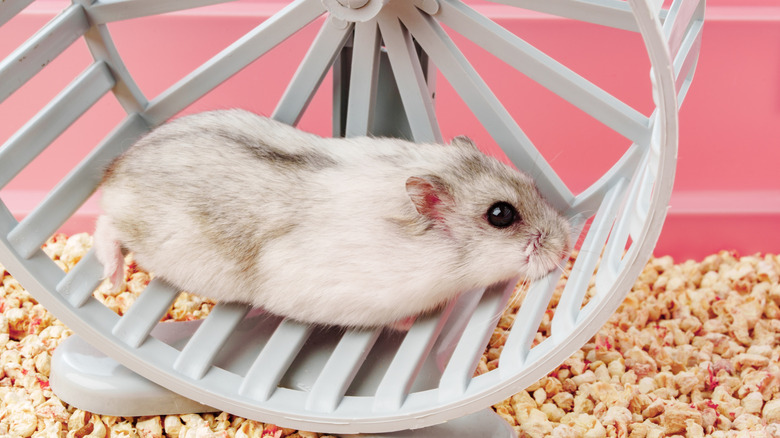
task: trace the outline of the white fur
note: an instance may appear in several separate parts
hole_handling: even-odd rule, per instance
[[[339,139],[321,138],[241,110],[200,113],[162,126],[135,145],[107,170],[101,202],[106,215],[99,223],[112,223],[111,232],[96,232],[98,255],[109,275],[116,272],[117,241],[133,252],[139,264],[184,290],[221,300],[246,302],[281,315],[309,322],[355,326],[387,325],[435,308],[468,288],[487,285],[525,273],[535,278],[551,270],[568,249],[568,223],[539,196],[530,178],[480,154],[472,145],[419,145],[400,140],[367,138]],[[408,177],[434,174],[448,183],[456,206],[447,211],[441,224],[419,216],[404,186]],[[485,210],[498,199],[524,205],[522,215],[528,223],[510,233],[483,224]],[[463,178],[461,164],[477,156],[485,169]],[[542,235],[548,235],[536,250],[532,241]],[[274,153],[259,159],[252,147],[262,154]]]

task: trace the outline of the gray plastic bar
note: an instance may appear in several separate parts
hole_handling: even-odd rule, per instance
[[[624,1],[616,0],[498,0],[491,0],[492,2],[515,6],[559,16],[625,30],[638,32],[638,28],[629,5]]]
[[[374,411],[394,411],[400,408],[409,393],[410,389],[442,330],[456,302],[452,300],[442,312],[419,318],[411,328],[406,335],[378,386],[374,399]]]
[[[157,125],[165,121],[267,52],[325,12],[325,8],[320,0],[298,0],[291,3],[279,12],[239,39],[152,100],[144,115],[152,125]]]
[[[605,296],[615,278],[622,269],[623,257],[626,252],[625,246],[632,229],[640,229],[646,223],[649,212],[650,200],[656,176],[652,169],[659,158],[653,156],[652,147],[644,160],[640,169],[637,173],[634,184],[630,189],[624,203],[624,207],[620,214],[629,217],[620,219],[614,224],[609,232],[609,240],[603,248],[603,255],[595,278],[596,296]]]
[[[271,336],[266,344],[249,369],[238,390],[239,395],[261,402],[265,401],[270,398],[282,378],[307,340],[312,330],[313,325],[300,323],[290,320],[283,320]]]
[[[246,304],[220,302],[212,310],[208,316],[189,340],[174,363],[173,368],[186,376],[196,380],[200,380],[212,364],[216,356],[228,338],[246,315],[250,308]]]
[[[38,155],[68,127],[96,102],[112,88],[115,82],[105,62],[97,62],[89,67],[12,136],[8,140],[0,149],[0,187],[4,186]]]
[[[623,197],[625,185],[625,179],[613,185],[612,189],[607,193],[592,222],[576,261],[571,271],[551,323],[551,332],[553,337],[563,339],[569,336],[576,323],[577,317],[590,281],[600,258],[601,251],[612,227]],[[519,337],[520,351],[527,351],[538,327],[538,322],[531,333],[526,333]],[[531,315],[536,310],[530,309]],[[506,345],[510,345],[508,340]]]
[[[678,99],[681,104],[684,99],[692,78],[692,74],[700,52],[703,22],[698,20],[693,23],[690,31],[682,42],[680,49],[674,61],[674,65],[676,78],[676,87],[679,93]]]
[[[485,292],[485,288],[479,288],[463,293],[453,301],[453,308],[445,326],[437,341],[435,348],[435,362],[439,372],[444,370],[473,314],[476,310]]]
[[[233,0],[102,0],[98,0],[88,8],[87,12],[91,20],[96,24],[101,24],[110,22],[142,17],[215,4],[227,2]]]
[[[577,195],[570,211],[566,213],[571,217],[578,214],[584,214],[590,217],[594,211],[597,211],[607,193],[614,185],[617,179],[626,178],[630,178],[643,154],[642,154],[649,146],[640,146],[634,142],[617,162],[601,177],[584,191]]]
[[[648,118],[636,110],[587,80],[507,30],[460,2],[456,3],[443,2],[438,20],[485,49],[517,70],[627,138],[638,143],[646,143],[650,135]]]
[[[153,279],[129,309],[112,329],[112,334],[123,341],[132,348],[137,348],[145,341],[152,330],[160,320],[164,316],[179,294],[179,291],[167,284],[158,277]]]
[[[374,107],[379,70],[379,32],[377,22],[373,20],[366,22],[355,23],[355,30],[349,82],[349,88],[346,126],[345,137],[362,136],[367,135],[373,123]]]
[[[325,22],[315,38],[284,93],[271,117],[274,119],[290,125],[297,125],[305,110],[349,36],[352,29],[352,24],[338,21],[330,17]]]
[[[521,368],[525,361],[532,343],[561,274],[561,270],[557,269],[544,277],[534,282],[528,290],[517,314],[512,328],[502,351],[499,361],[499,377],[510,376]]]
[[[442,374],[439,384],[439,400],[457,399],[466,391],[479,361],[490,338],[517,283],[517,279],[508,282],[492,286],[486,290],[480,303],[471,318],[448,363]]]
[[[3,6],[0,10],[0,26],[4,25],[7,22],[31,3],[34,0],[3,0]]]
[[[72,5],[59,14],[15,50],[6,58],[0,62],[0,103],[4,100],[61,53],[89,29],[89,24],[83,9],[80,5]]]
[[[77,308],[81,307],[93,293],[100,284],[103,279],[103,267],[97,259],[95,253],[92,247],[73,269],[72,268],[56,286],[57,292],[64,296],[71,305]]]
[[[148,126],[136,113],[129,116],[117,127],[72,171],[58,184],[34,210],[9,233],[8,240],[22,257],[29,258],[93,193],[102,178],[102,169],[115,157],[131,145],[136,138],[148,130]]]
[[[686,31],[693,18],[702,0],[675,0],[670,7],[668,16],[664,22],[663,29],[664,33],[667,38],[672,59],[676,57],[684,39],[687,33]]]
[[[351,330],[347,331],[334,349],[313,386],[306,400],[306,410],[321,412],[333,412],[338,406],[358,371],[374,344],[382,329],[374,330]]]
[[[619,273],[621,272],[626,261],[632,257],[625,258],[624,255],[628,255],[632,248],[626,248],[627,239],[630,233],[630,221],[626,220],[622,220],[617,222],[610,233],[609,238],[603,253],[604,257],[595,276],[595,299],[599,300],[607,294]],[[606,257],[613,257],[609,259]]]
[[[532,166],[531,173],[537,176],[537,185],[551,204],[561,211],[566,211],[575,197],[533,145],[508,112],[442,28],[430,18],[415,10],[408,13],[404,9],[401,19],[413,33],[415,38],[473,113],[506,154],[508,158],[520,168],[527,170]]]
[[[98,25],[92,27],[84,36],[84,40],[94,59],[106,62],[110,67],[116,83],[111,92],[127,114],[138,113],[143,113],[149,103],[127,69],[114,43],[107,25]]]
[[[387,52],[393,73],[414,140],[421,143],[443,141],[436,117],[435,110],[423,72],[418,55],[409,32],[402,28],[400,23],[394,15],[384,15],[377,20]]]

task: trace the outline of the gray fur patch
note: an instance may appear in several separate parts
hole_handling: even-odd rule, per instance
[[[294,223],[286,223],[280,226],[268,229],[261,234],[255,232],[263,228],[252,222],[251,218],[241,218],[237,214],[220,211],[209,205],[201,205],[193,211],[193,215],[204,234],[225,259],[233,261],[241,272],[252,275],[257,271],[256,266],[262,255],[264,247],[273,240],[281,238],[294,230],[298,226]]]
[[[291,169],[314,170],[321,170],[338,165],[336,161],[332,158],[320,153],[315,152],[303,153],[293,153],[287,152],[263,143],[259,140],[228,131],[221,131],[214,133],[234,144],[241,146],[258,160],[270,162],[277,166]]]

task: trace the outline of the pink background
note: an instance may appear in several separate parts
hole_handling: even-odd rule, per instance
[[[655,253],[673,255],[676,259],[697,258],[722,249],[744,253],[780,251],[780,178],[778,174],[780,127],[780,0],[709,0],[701,54],[693,86],[682,109],[677,174],[668,217]],[[602,174],[629,145],[628,141],[461,38],[453,37],[516,120],[576,194]],[[190,11],[109,24],[121,56],[146,96],[152,98],[262,21],[286,2],[247,0]],[[639,35],[474,1],[478,9],[601,87],[646,114],[650,109],[647,59]],[[2,191],[0,196],[17,216],[23,216],[122,119],[124,113],[111,95],[107,95]],[[269,115],[321,23],[317,21],[188,108],[185,112],[228,107],[241,107]],[[0,144],[5,141],[88,65],[92,58],[81,39],[0,105]],[[467,133],[487,151],[497,153],[497,147],[442,77],[437,84],[437,108],[445,138]],[[38,0],[0,29],[0,59],[5,57],[69,3],[61,0]],[[330,80],[328,76],[299,126],[326,136],[329,132]],[[90,231],[97,207],[94,197],[65,228],[65,232]]]

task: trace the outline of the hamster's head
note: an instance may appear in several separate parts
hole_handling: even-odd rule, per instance
[[[568,220],[543,198],[531,177],[481,153],[468,138],[459,137],[452,141],[453,160],[438,173],[409,177],[406,184],[407,192],[418,213],[427,222],[430,232],[439,234],[446,244],[458,252],[458,271],[464,282],[477,286],[484,286],[520,275],[532,280],[538,279],[564,263],[571,249],[571,228]]]

